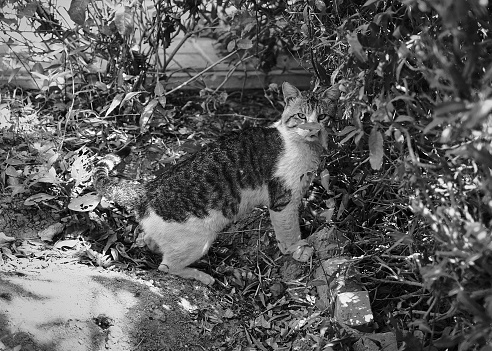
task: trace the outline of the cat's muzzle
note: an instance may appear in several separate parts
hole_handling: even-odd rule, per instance
[[[298,125],[299,130],[298,133],[309,141],[314,141],[318,140],[321,134],[322,127],[320,123],[310,122],[309,123],[305,123],[299,126]]]

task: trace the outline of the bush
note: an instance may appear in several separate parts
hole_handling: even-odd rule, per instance
[[[492,331],[492,297],[491,172],[492,166],[490,113],[492,109],[491,89],[492,67],[490,56],[492,50],[490,9],[486,2],[460,0],[444,2],[415,0],[401,1],[384,1],[370,0],[363,3],[345,2],[295,2],[289,9],[290,21],[297,30],[292,37],[312,64],[314,76],[322,83],[339,82],[345,91],[343,114],[346,127],[340,126],[338,155],[345,155],[336,163],[340,189],[344,194],[339,204],[345,210],[335,223],[339,229],[352,234],[352,238],[367,238],[368,233],[392,235],[393,244],[377,251],[415,258],[426,291],[431,293],[425,304],[418,304],[419,308],[427,306],[423,315],[413,315],[410,325],[428,333],[426,343],[433,341],[436,347],[455,347],[460,350],[485,349],[490,346]],[[367,253],[374,245],[352,248]]]

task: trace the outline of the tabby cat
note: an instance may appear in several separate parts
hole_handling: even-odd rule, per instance
[[[228,134],[206,146],[200,151],[164,171],[162,175],[144,184],[110,178],[109,173],[122,159],[116,154],[107,155],[97,163],[93,173],[93,185],[100,195],[132,211],[135,215],[144,232],[144,241],[151,250],[163,254],[159,270],[185,278],[195,279],[208,285],[215,281],[210,275],[188,266],[204,255],[212,244],[218,232],[230,223],[257,206],[268,206],[271,219],[281,253],[288,253],[303,251],[303,246],[297,245],[301,238],[299,224],[299,206],[310,179],[305,175],[317,169],[327,136],[323,123],[335,115],[337,102],[340,95],[337,85],[319,92],[301,92],[286,81],[282,86],[285,103],[285,108],[279,121],[269,128],[252,128]]]

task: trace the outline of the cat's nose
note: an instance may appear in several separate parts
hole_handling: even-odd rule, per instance
[[[318,135],[321,130],[321,126],[319,123],[311,122],[307,122],[309,123],[305,123],[300,127],[308,132],[306,136],[318,136]]]

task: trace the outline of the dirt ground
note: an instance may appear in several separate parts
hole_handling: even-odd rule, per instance
[[[3,204],[0,216],[0,231],[15,238],[15,242],[3,243],[0,265],[0,350],[79,351],[111,350],[115,351],[134,350],[232,350],[243,341],[240,333],[235,335],[237,327],[232,325],[228,320],[232,315],[227,303],[220,302],[222,294],[214,287],[207,287],[196,282],[173,277],[151,269],[120,269],[114,267],[107,269],[80,263],[73,250],[66,250],[40,240],[37,233],[46,227],[53,218],[48,211],[28,209],[22,210],[22,205],[14,204],[10,207]]]
[[[198,308],[197,304],[212,304],[210,290],[205,287],[170,277],[160,278],[158,272],[146,272],[139,274],[125,274],[79,264],[65,263],[58,261],[48,262],[38,259],[23,259],[16,263],[16,269],[0,273],[0,337],[2,350],[16,349],[20,346],[22,350],[70,351],[121,350],[199,350],[212,349],[214,343],[191,317]]]

